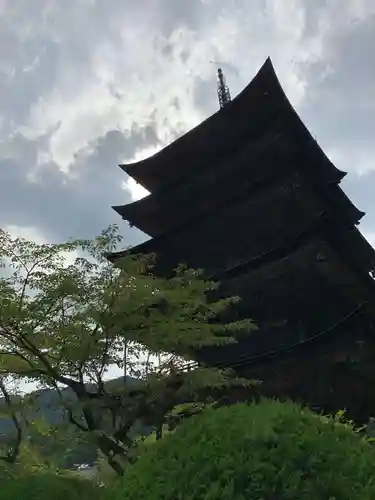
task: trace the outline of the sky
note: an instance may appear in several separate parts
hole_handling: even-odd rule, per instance
[[[224,70],[233,97],[249,83],[267,57],[271,57],[281,83],[292,104],[319,143],[338,168],[349,173],[341,185],[356,205],[367,213],[360,227],[365,236],[375,245],[375,2],[365,0],[121,0],[0,0],[0,228],[38,242],[61,242],[70,237],[92,238],[110,224],[118,224],[125,238],[124,245],[135,245],[148,238],[135,228],[130,228],[110,206],[129,203],[145,195],[145,191],[126,176],[117,165],[150,156],[192,128],[217,110],[216,69],[219,64]]]
[[[111,207],[144,197],[144,190],[129,179],[117,165],[147,157],[182,135],[217,110],[216,67],[222,65],[233,97],[240,92],[255,75],[267,56],[271,57],[284,90],[304,122],[337,167],[348,172],[342,187],[360,209],[368,212],[360,227],[368,239],[375,243],[375,55],[375,3],[367,0],[161,0],[0,0],[0,228],[36,241],[60,242],[70,237],[93,237],[110,224],[119,224],[127,246],[139,243],[147,237],[135,228],[130,228]]]

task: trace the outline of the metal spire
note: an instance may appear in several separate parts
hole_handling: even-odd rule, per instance
[[[226,85],[225,78],[224,76],[221,68],[218,68],[217,75],[218,73],[218,90],[217,90],[219,102],[220,109],[224,108],[231,100],[231,98],[228,86]]]

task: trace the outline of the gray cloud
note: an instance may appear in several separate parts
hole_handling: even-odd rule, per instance
[[[307,79],[308,83],[307,92],[308,97],[305,103],[306,112],[314,123],[314,128],[319,129],[319,135],[328,147],[344,148],[347,153],[352,149],[360,150],[364,148],[373,153],[375,146],[374,138],[375,134],[375,57],[374,53],[375,35],[375,15],[360,23],[354,25],[343,35],[337,34],[332,37],[326,57],[310,66],[307,72]]]
[[[212,12],[201,0],[192,0],[188,2],[180,2],[171,0],[166,2],[160,2],[160,7],[157,15],[159,22],[159,26],[166,37],[170,36],[173,31],[178,27],[184,27],[193,30],[203,28],[207,23]]]
[[[359,175],[353,172],[349,174],[343,183],[344,190],[359,209],[366,212],[366,216],[362,219],[360,227],[363,232],[367,235],[375,236],[375,171],[363,175]],[[373,242],[375,245],[375,238]]]
[[[367,0],[349,0],[344,4],[338,0],[295,1],[289,0],[234,0],[229,4],[221,0],[179,0],[107,2],[103,0],[37,0],[32,3],[25,0],[3,0],[0,22],[0,226],[34,227],[49,239],[60,240],[70,236],[93,236],[109,223],[117,223],[122,227],[128,243],[137,243],[145,237],[139,232],[129,228],[109,206],[129,202],[132,194],[121,186],[127,178],[116,164],[147,156],[194,126],[217,109],[215,66],[223,65],[233,96],[247,84],[267,56],[271,55],[282,84],[292,102],[323,147],[339,167],[350,172],[343,186],[360,208],[368,212],[362,227],[369,233],[375,232],[375,208],[373,199],[375,110],[373,48],[375,44],[375,6]]]
[[[123,189],[124,173],[116,166],[125,159],[132,156],[143,143],[150,141],[150,130],[132,134],[129,140],[117,131],[112,131],[97,140],[92,146],[92,152],[87,155],[82,153],[77,155],[71,176],[65,176],[54,163],[44,164],[36,174],[34,179],[27,179],[30,164],[36,163],[38,150],[42,141],[30,141],[20,136],[14,139],[13,147],[18,153],[16,158],[0,161],[1,183],[0,212],[0,225],[10,225],[39,228],[48,239],[58,241],[71,237],[93,237],[103,228],[110,224],[122,222],[112,209],[111,205],[131,202],[130,193]],[[132,229],[125,230],[127,224],[123,223],[126,244],[136,244],[143,239],[142,233]]]
[[[367,234],[375,234],[375,74],[374,52],[375,40],[375,14],[359,22],[354,22],[348,26],[348,30],[332,32],[328,38],[324,57],[310,65],[305,65],[307,86],[305,99],[300,110],[307,123],[317,136],[318,141],[339,168],[349,172],[342,185],[344,190],[356,205],[367,213],[361,223],[361,229]]]

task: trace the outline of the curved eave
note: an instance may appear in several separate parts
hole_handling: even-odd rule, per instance
[[[149,194],[145,204],[145,199],[138,200],[129,204],[116,206],[111,207],[126,221],[132,226],[135,226],[145,233],[151,236],[156,236],[157,232],[154,228],[159,226],[155,222],[155,217],[162,209],[162,207],[155,206],[155,201]]]
[[[129,204],[112,207],[123,219],[150,236],[155,237],[172,230],[210,212],[223,204],[229,204],[244,196],[253,196],[255,191],[257,192],[271,186],[276,182],[282,182],[282,179],[288,179],[294,169],[303,176],[311,174],[310,170],[319,172],[315,161],[310,165],[301,160],[298,154],[295,158],[292,154],[288,162],[282,161],[275,170],[271,166],[278,161],[266,158],[262,154],[257,160],[258,166],[256,170],[247,168],[250,164],[254,168],[254,161],[251,157],[237,170],[233,170],[230,177],[228,173],[224,177],[216,176],[216,184],[211,184],[208,190],[211,196],[207,196],[203,180],[203,188],[193,193],[190,203],[186,203],[186,193],[184,189],[184,182],[179,184],[182,190],[172,191],[168,197],[162,196],[155,193]],[[357,209],[340,188],[329,179],[322,183],[323,193],[329,206],[340,211],[344,219],[353,224],[358,224],[360,220],[365,214]],[[269,143],[268,152],[276,151],[277,143]],[[236,184],[231,183],[233,178],[237,179]],[[217,167],[221,174],[220,163]]]
[[[110,262],[114,264],[121,259],[126,257],[130,255],[145,255],[154,253],[153,245],[154,239],[151,239],[132,247],[122,250],[114,252],[109,253],[105,256]]]
[[[329,160],[308,131],[287,98],[277,77],[270,58],[268,58],[252,81],[223,109],[218,111],[187,133],[151,157],[135,163],[119,165],[125,172],[144,187],[151,192],[176,181],[196,168],[201,168],[221,157],[228,151],[238,146],[238,142],[246,140],[246,133],[249,129],[249,125],[253,124],[254,135],[270,121],[281,108],[289,114],[290,121],[295,124],[295,129],[302,131],[303,140],[307,140],[336,173],[338,177],[343,178],[346,174],[337,169]]]
[[[223,109],[218,111],[185,134],[152,156],[135,163],[119,165],[122,170],[145,188],[151,192],[179,177],[183,173],[194,167],[197,163],[201,164],[204,158],[205,163],[209,163],[212,156],[220,155],[220,150],[224,150],[229,147],[228,138],[228,132],[235,129],[234,139],[239,133],[241,128],[250,119],[253,106],[259,107],[259,101],[266,91],[282,98],[285,96],[279,83],[270,58],[268,58],[252,81]],[[225,134],[226,141],[217,142],[221,134]]]

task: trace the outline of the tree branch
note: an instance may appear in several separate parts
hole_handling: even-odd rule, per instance
[[[16,413],[12,408],[12,403],[11,398],[6,388],[3,377],[0,377],[0,390],[2,393],[6,403],[11,412],[11,417],[16,430],[16,438],[14,446],[9,450],[5,456],[0,456],[0,459],[6,462],[10,463],[14,463],[18,457],[22,440],[23,435],[22,434],[22,428],[19,422],[18,417]]]

